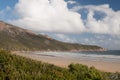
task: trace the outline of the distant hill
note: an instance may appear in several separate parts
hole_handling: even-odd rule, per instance
[[[24,50],[26,51],[30,50],[31,51],[36,51],[34,50],[41,51],[91,51],[95,50],[96,51],[100,50],[104,50],[104,49],[98,46],[87,45],[77,44],[69,43],[61,42],[51,38],[51,37],[45,35],[37,34],[34,32],[24,29],[21,28],[7,23],[0,21],[0,48],[7,50],[18,51]]]

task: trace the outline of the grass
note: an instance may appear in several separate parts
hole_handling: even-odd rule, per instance
[[[0,31],[0,48],[2,48],[6,50],[19,51],[30,51],[28,50],[35,51],[39,51],[41,50],[46,51],[50,50],[51,51],[63,51],[78,50],[97,50],[102,49],[101,47],[92,45],[85,45],[79,44],[67,43],[59,41],[52,39],[47,38],[46,36],[34,33],[32,33],[27,30],[17,27],[7,23],[1,22],[5,25],[0,26],[0,27],[4,27],[4,29]],[[9,29],[8,27],[9,25]]]
[[[108,73],[102,72],[98,70],[93,67],[90,67],[90,68],[84,65],[80,64],[70,64],[68,69],[59,67],[57,66],[55,66],[51,64],[45,63],[38,61],[33,60],[19,56],[11,54],[9,51],[0,50],[0,80],[120,80],[120,74],[118,73]]]

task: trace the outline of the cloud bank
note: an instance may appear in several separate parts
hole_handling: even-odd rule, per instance
[[[81,9],[87,9],[88,10],[87,19],[85,21],[86,24],[84,25],[88,28],[85,29],[89,32],[97,33],[106,34],[120,34],[120,11],[116,11],[116,12],[110,8],[108,4],[103,4],[105,5],[94,6],[96,5],[92,6],[94,5],[82,6],[75,7],[71,10],[76,11],[77,11]],[[96,20],[95,16],[94,18],[95,12],[106,14],[104,15],[106,16],[101,19],[99,20]]]
[[[115,11],[110,8],[108,4],[100,5],[96,6],[94,5],[80,6],[82,5],[76,6],[75,6],[71,9],[70,10],[67,6],[67,4],[75,4],[75,1],[69,0],[71,1],[66,2],[63,0],[18,0],[20,1],[16,4],[15,9],[16,10],[19,17],[18,19],[10,21],[12,23],[17,25],[22,26],[25,28],[30,29],[36,31],[56,32],[65,33],[81,33],[85,32],[92,33],[105,34],[120,35],[120,11]],[[86,20],[83,20],[80,13],[77,12],[82,9],[86,9],[88,13],[87,12],[87,16]],[[102,19],[98,19],[98,20],[94,17],[95,13],[96,12],[100,12],[105,14],[105,15]]]
[[[72,39],[68,36],[64,34],[54,34],[55,38],[56,36],[58,40],[65,42],[75,43],[76,40],[74,39]]]
[[[16,5],[15,7],[21,18],[17,19],[19,20],[11,21],[14,23],[21,26],[34,30],[41,31],[58,32],[68,32],[73,33],[80,32],[84,31],[84,25],[81,19],[80,20],[81,16],[79,13],[78,13],[71,11],[67,8],[67,2],[66,2],[63,0],[19,0],[19,1]]]

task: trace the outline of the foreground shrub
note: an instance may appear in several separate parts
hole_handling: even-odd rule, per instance
[[[93,67],[89,68],[87,66],[79,64],[70,64],[68,68],[69,69],[63,68],[62,68],[55,66],[51,64],[43,63],[39,61],[36,61],[26,58],[14,55],[7,51],[1,50],[0,51],[0,80],[110,80],[110,79],[112,80],[112,78],[109,79],[110,74],[108,75],[107,73],[101,72],[97,70]]]

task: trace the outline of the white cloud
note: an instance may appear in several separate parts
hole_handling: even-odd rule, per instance
[[[15,8],[20,18],[9,22],[23,27],[29,29],[36,31],[42,31],[53,32],[70,33],[78,33],[87,32],[92,33],[105,34],[116,35],[120,35],[120,11],[115,11],[110,8],[108,4],[98,5],[97,6],[93,5],[81,6],[83,5],[77,6],[73,7],[75,8],[69,9],[68,10],[67,4],[72,4],[76,2],[74,0],[70,0],[67,2],[66,2],[63,0],[18,0],[20,1],[16,4]],[[103,19],[99,20],[94,19],[95,11],[98,11],[106,14],[106,15]],[[86,20],[82,20],[81,18],[81,14],[76,11],[79,11],[81,9],[87,9],[88,11],[87,15],[87,19]]]
[[[120,35],[120,11],[115,11],[110,8],[108,4],[103,4],[105,5],[94,6],[96,5],[81,6],[74,7],[74,8],[70,10],[75,11],[79,11],[81,9],[87,9],[88,11],[87,20],[84,22],[87,23],[83,26],[87,27],[86,30],[88,32],[96,33],[105,34],[110,34],[114,35],[112,34]],[[107,15],[101,20],[97,20],[94,18],[95,12],[96,11],[98,11],[103,13]]]
[[[87,42],[90,40],[87,38],[85,38],[84,41]]]
[[[113,11],[110,7],[109,9],[109,5],[103,5],[99,6],[87,6],[85,7],[89,9],[89,13],[88,14],[86,23],[88,23],[86,25],[89,29],[90,32],[98,33],[107,34],[119,34],[120,36],[120,11],[115,11],[117,12]],[[106,17],[101,20],[98,21],[93,17],[95,13],[93,12],[95,11],[100,11],[105,13],[106,15]]]
[[[67,1],[68,4],[76,4],[76,1],[72,0]]]
[[[56,37],[60,40],[65,42],[69,42],[74,43],[75,41],[64,34],[55,34]]]
[[[67,2],[66,2],[63,0],[19,0],[19,1],[16,5],[15,7],[21,18],[17,20],[11,21],[11,22],[20,26],[22,26],[29,29],[37,31],[41,31],[56,32],[68,32],[73,33],[80,32],[84,31],[84,26],[82,21],[81,18],[80,20],[81,16],[79,13],[71,11],[67,8]]]

